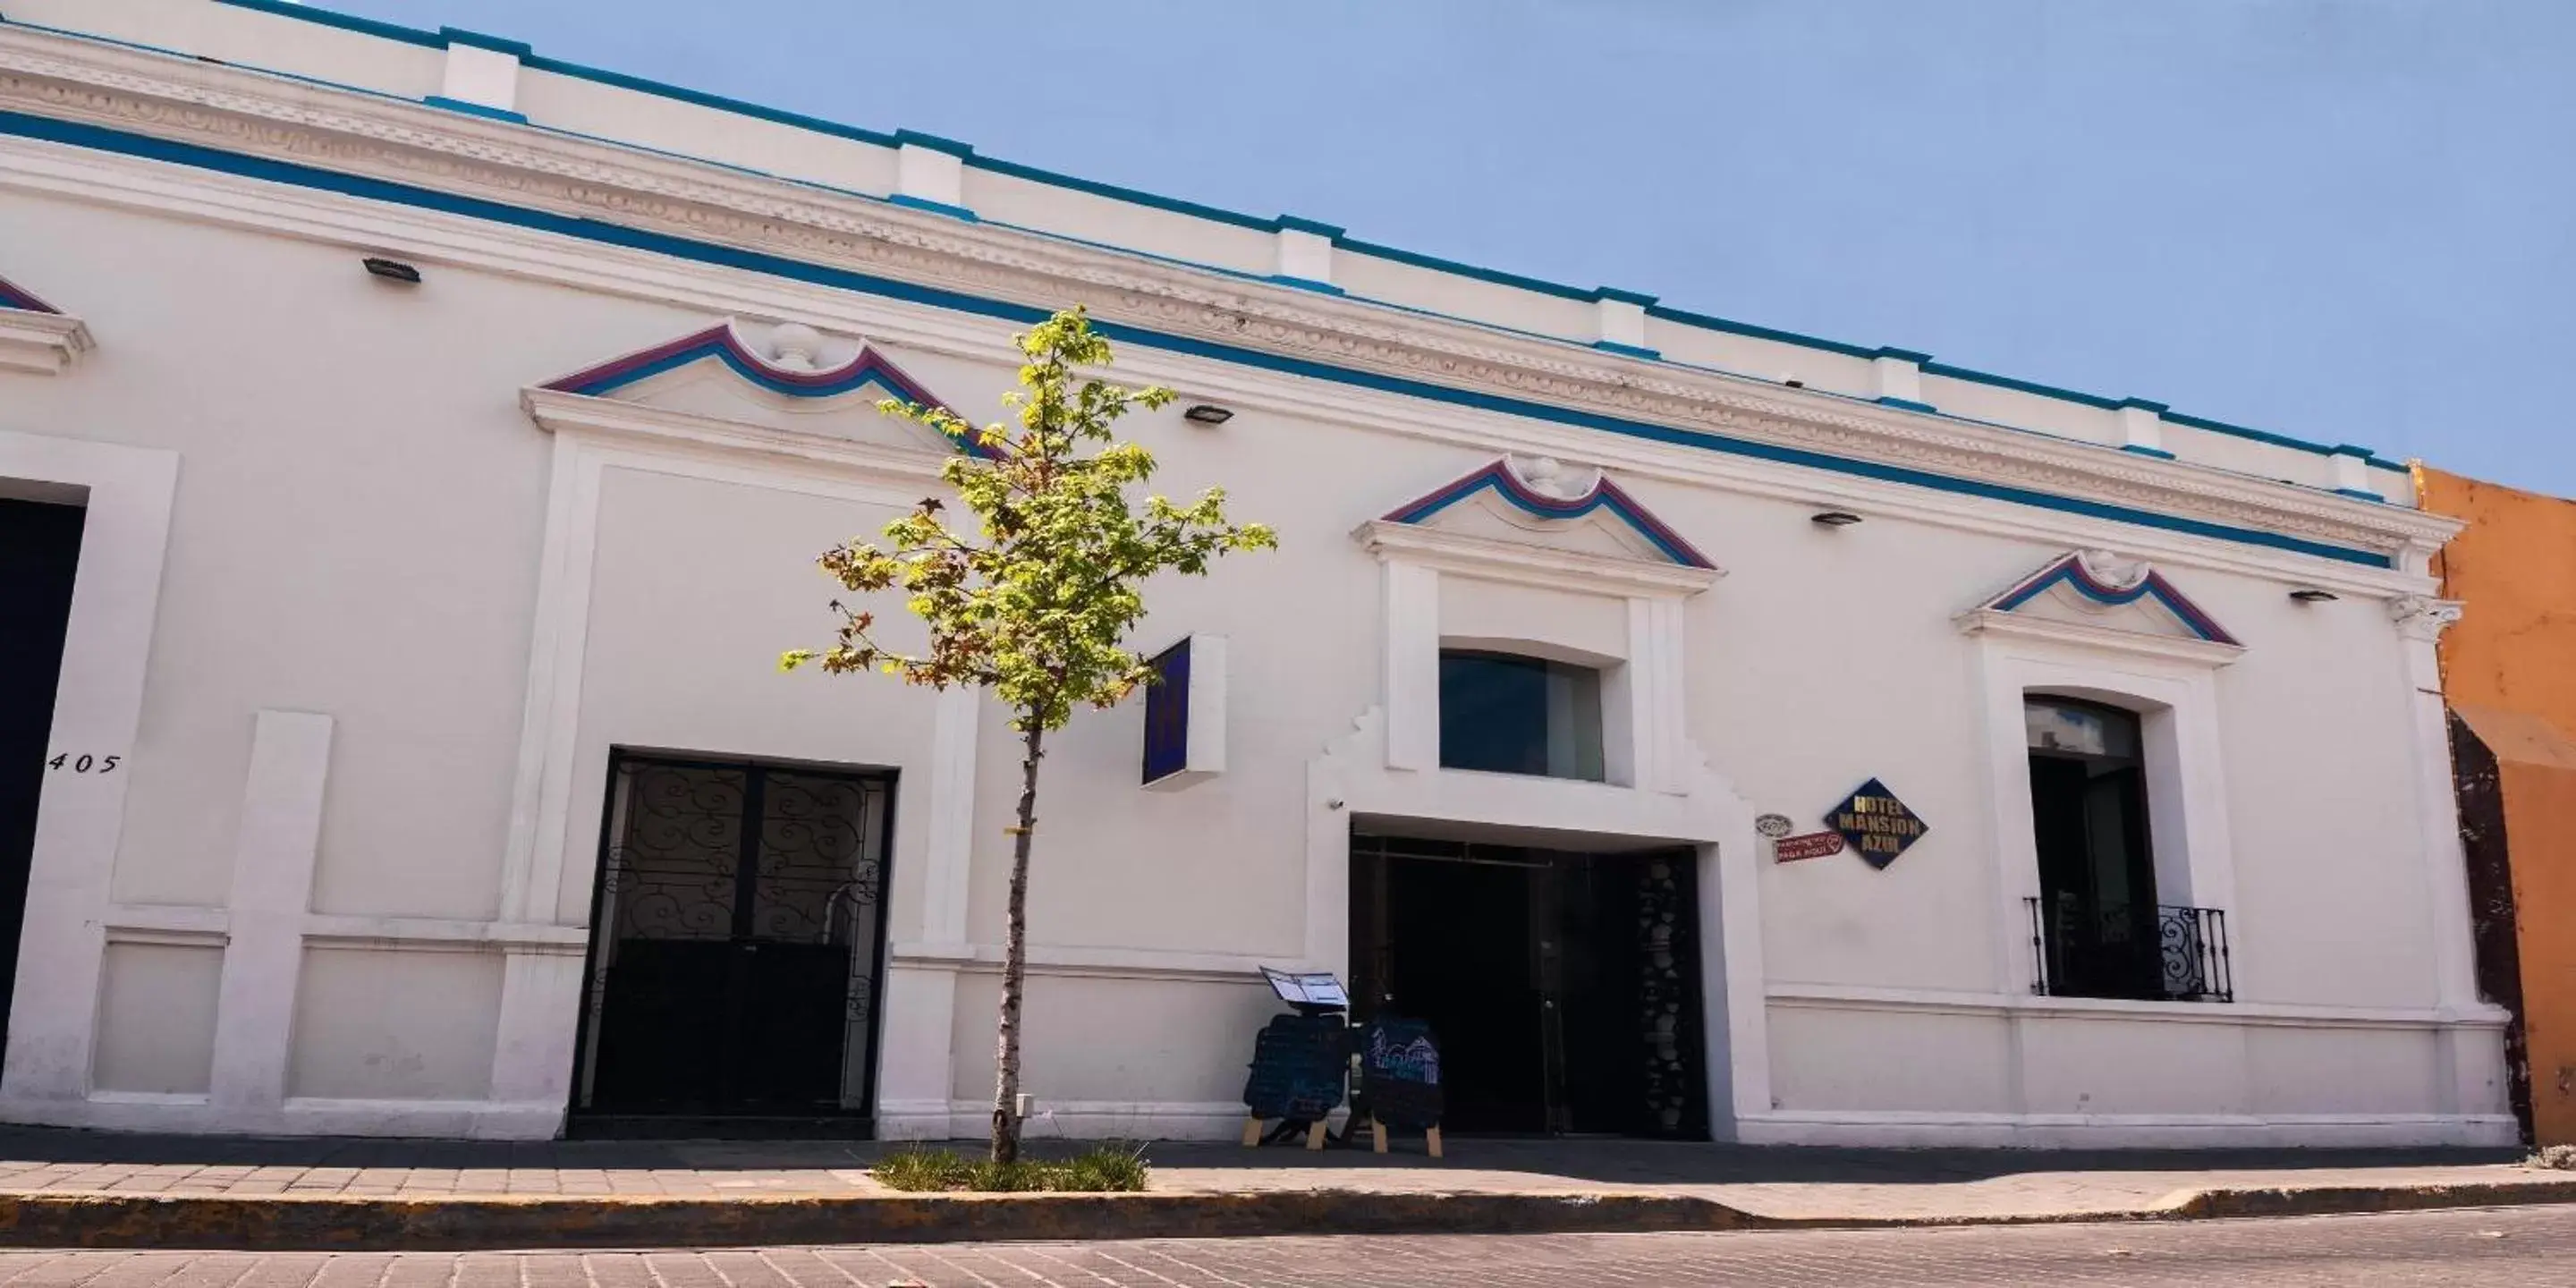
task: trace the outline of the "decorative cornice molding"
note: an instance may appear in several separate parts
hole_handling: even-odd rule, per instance
[[[1706,589],[1724,574],[1722,569],[1672,563],[1664,560],[1626,559],[1521,544],[1450,532],[1383,518],[1363,523],[1352,536],[1380,559],[1412,562],[1466,575],[1588,593],[1670,597],[1690,595]]]
[[[1985,426],[1619,356],[1576,343],[1526,336],[953,218],[665,155],[257,73],[20,28],[0,28],[0,108],[179,140],[232,152],[716,243],[1038,309],[1080,298],[1101,318],[1169,335],[1490,396],[1651,423],[1771,449],[1853,459],[2257,530],[2385,555],[2400,566],[2445,542],[2459,524],[2440,516],[2046,435]]]
[[[0,308],[0,371],[20,371],[43,375],[61,375],[94,346],[92,337],[83,319],[65,314]]]

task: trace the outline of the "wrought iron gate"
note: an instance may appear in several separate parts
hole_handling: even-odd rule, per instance
[[[872,1109],[878,984],[884,949],[884,880],[891,797],[890,777],[754,764],[682,760],[617,753],[612,759],[581,1034],[575,1111],[606,1115],[866,1116]]]

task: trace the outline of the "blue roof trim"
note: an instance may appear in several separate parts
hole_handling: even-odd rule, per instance
[[[458,112],[522,124],[528,123],[528,118],[523,113],[491,107],[483,104],[450,98],[440,95],[430,95],[421,100],[424,104]]]
[[[0,134],[15,135],[475,218],[713,265],[1017,322],[1042,321],[1047,310],[588,218],[566,215],[79,123],[0,111]],[[1795,447],[1661,425],[1430,383],[1104,321],[1097,328],[1110,339],[1267,370],[1711,451],[2300,553],[2367,567],[2390,567],[2388,556],[2269,532],[1849,458]]]
[[[1596,287],[1590,294],[1597,301],[1613,301],[1631,304],[1644,308],[1650,308],[1658,303],[1658,297],[1642,293],[1606,287]]]
[[[1882,346],[1872,353],[1874,359],[1891,359],[1919,365],[1929,363],[1933,360],[1931,354],[1897,348]]]
[[[1590,347],[1604,351],[1649,360],[1660,360],[1662,356],[1659,351],[1651,348],[1630,345],[1605,339],[1593,341]]]
[[[2404,471],[2404,464],[2379,458],[2372,449],[2348,445],[2330,446],[2252,428],[2169,411],[2160,413],[2163,420],[2193,428],[2325,456],[2354,455],[2362,457],[2369,466]]]
[[[1333,226],[1290,216],[1266,218],[978,155],[970,145],[905,130],[893,135],[523,52],[521,62],[526,67],[890,148],[907,141],[960,155],[965,164],[989,172],[1258,231],[1274,232],[1287,227],[1329,235],[1342,250],[1560,298],[1589,302],[1605,298],[1642,300],[1650,316],[1686,325],[1856,357],[1907,356],[1911,351],[1862,347],[1815,336],[1664,307],[1649,297],[1601,288],[1589,290],[1348,238]],[[2099,408],[2147,407],[2175,422],[2209,431],[2318,454],[2335,454],[2328,446],[2251,428],[2170,414],[2163,405],[2135,399],[2113,400],[2073,390],[1928,361],[1929,355],[1915,356],[1925,372]],[[443,49],[448,36],[277,0],[215,0],[222,4]],[[464,31],[470,43],[498,49],[516,44]],[[2370,466],[2404,471],[2405,465],[2370,454]]]
[[[524,61],[533,56],[533,48],[528,43],[510,40],[464,29],[443,26],[437,31],[443,43],[450,46],[461,45],[509,55]]]
[[[2177,459],[2174,453],[2162,449],[2141,444],[2123,444],[2121,450],[2139,455],[2168,460]]]
[[[1917,412],[1938,414],[1939,409],[1932,404],[1916,400],[1903,399],[1890,396],[1882,396],[1873,400],[1878,404]]]
[[[946,215],[967,222],[981,222],[979,216],[969,208],[898,193],[882,199],[891,204]]]
[[[1762,339],[1868,359],[1878,356],[1878,350],[1797,333],[1656,305],[1647,309],[1649,317],[1727,333]]]
[[[1345,289],[1330,282],[1290,275],[1273,274],[1261,279],[1293,288],[1333,295],[1347,295]]]
[[[973,157],[975,150],[971,145],[942,137],[905,129],[898,129],[893,137],[898,146],[916,146],[962,158]]]
[[[1165,197],[978,154],[964,159],[967,167],[1001,175],[1213,221],[1262,232],[1277,232],[1277,221],[1179,199]]]
[[[575,78],[820,133],[889,148],[898,146],[895,136],[795,113],[542,56],[522,58],[523,68]]]
[[[1307,233],[1339,241],[1347,231],[1341,227],[1299,217],[1283,214],[1273,219],[1274,231],[1295,231]]]
[[[215,0],[220,4],[309,22],[431,48],[444,48],[448,42],[437,33],[276,0]]]
[[[2071,390],[1935,362],[1928,362],[1922,365],[1922,374],[1939,376],[2073,402],[2106,410],[2114,410],[2123,405],[2119,401]]]
[[[1337,246],[1346,251],[1416,267],[1454,274],[1492,283],[1582,302],[1596,302],[1597,291],[1580,289],[1497,270],[1493,270],[1368,242],[1343,238],[1337,240]]]

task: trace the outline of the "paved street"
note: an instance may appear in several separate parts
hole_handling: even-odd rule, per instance
[[[156,1252],[0,1252],[0,1288],[863,1288],[907,1283],[962,1288],[1327,1288],[1494,1288],[1610,1284],[1681,1288],[1691,1285],[2095,1285],[2224,1288],[2478,1284],[2479,1288],[2563,1288],[2576,1283],[2576,1206],[2203,1223],[1686,1235],[1289,1239],[771,1249],[709,1252],[473,1254],[272,1254]]]

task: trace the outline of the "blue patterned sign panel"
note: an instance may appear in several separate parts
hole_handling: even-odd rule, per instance
[[[1150,663],[1156,678],[1147,686],[1142,782],[1149,784],[1186,770],[1189,765],[1189,738],[1191,683],[1191,639],[1185,638],[1156,657]]]
[[[1927,825],[1891,793],[1881,782],[1873,777],[1829,813],[1826,824],[1871,866],[1883,870],[1929,830]]]

